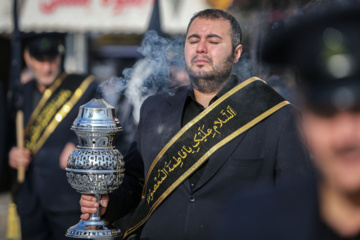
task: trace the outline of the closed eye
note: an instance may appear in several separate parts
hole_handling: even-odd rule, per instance
[[[190,40],[189,43],[191,44],[195,44],[199,42],[198,40]]]

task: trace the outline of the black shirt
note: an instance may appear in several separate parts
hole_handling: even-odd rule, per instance
[[[38,88],[35,80],[33,80],[33,93],[32,97],[33,95],[32,104],[32,110],[31,108],[32,112],[37,106],[41,99],[43,95],[44,94],[40,92]]]
[[[201,112],[206,109],[200,104],[196,101],[194,93],[193,88],[190,88],[188,92],[187,98],[184,106],[181,125],[182,127],[184,126],[193,119],[201,113]],[[217,95],[212,98],[209,104],[209,106],[219,98],[236,86],[241,82],[240,79],[233,75],[232,75],[225,85],[217,94]],[[204,170],[206,166],[207,161],[205,161],[190,177],[190,184],[192,191],[195,186]]]

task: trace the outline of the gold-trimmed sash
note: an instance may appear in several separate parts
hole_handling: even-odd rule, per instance
[[[59,124],[66,116],[82,96],[94,78],[93,76],[88,76],[85,80],[80,82],[80,86],[73,83],[69,84],[64,84],[65,80],[69,75],[63,74],[54,82],[54,84],[46,90],[38,105],[33,112],[27,125],[25,135],[25,147],[31,151],[34,156],[43,145]]]
[[[28,132],[30,127],[33,123],[36,118],[39,114],[40,111],[44,106],[47,101],[51,96],[54,91],[59,87],[64,79],[67,75],[65,72],[61,74],[50,87],[46,89],[38,104],[32,113],[25,129],[25,134],[26,136]]]

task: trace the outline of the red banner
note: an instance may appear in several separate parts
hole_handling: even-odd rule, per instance
[[[43,12],[45,14],[50,14],[60,7],[75,7],[73,6],[80,7],[88,7],[91,0],[44,0],[39,3],[39,7],[42,13]]]
[[[50,14],[57,10],[58,8],[69,7],[83,7],[85,8],[90,6],[91,4],[91,0],[42,0],[39,4],[40,11],[45,14]],[[154,0],[101,0],[101,6],[106,7],[112,7],[114,15],[115,14],[120,14],[126,8],[131,6],[132,7],[140,7],[150,1],[154,2]]]

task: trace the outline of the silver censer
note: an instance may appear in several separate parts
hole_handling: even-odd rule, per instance
[[[86,104],[81,106],[79,112],[78,116],[75,120],[72,127],[78,137],[78,146],[70,155],[67,162],[66,175],[68,181],[74,189],[83,194],[94,194],[99,203],[102,194],[107,194],[118,188],[122,182],[124,174],[124,165],[123,158],[119,151],[113,147],[113,139],[116,133],[123,130],[118,120],[115,116],[115,112],[114,108],[101,98],[94,98]],[[108,224],[100,218],[100,207],[98,207],[97,212],[90,215],[90,219],[87,221],[82,220],[77,224],[71,227],[67,231],[66,236],[72,238],[92,239],[107,238],[115,238],[122,235],[121,230]]]

